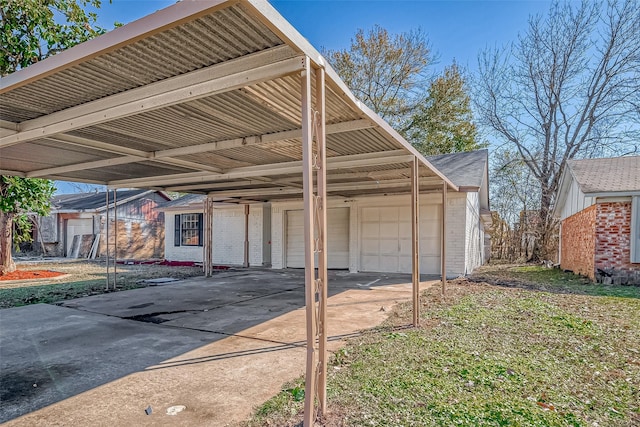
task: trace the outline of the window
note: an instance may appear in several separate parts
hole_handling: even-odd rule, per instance
[[[202,246],[203,226],[203,213],[190,213],[188,214],[181,214],[175,215],[175,223],[174,246]]]
[[[640,196],[634,196],[632,199],[631,231],[631,263],[640,263]]]

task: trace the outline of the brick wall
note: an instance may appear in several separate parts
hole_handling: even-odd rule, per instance
[[[595,270],[594,265],[595,237],[596,223],[596,205],[593,205],[565,219],[562,223],[561,252],[561,268],[579,274],[595,279],[594,274]]]
[[[613,202],[597,204],[595,251],[595,261],[596,279],[600,282],[618,284],[629,284],[640,285],[640,264],[631,264],[630,259],[630,248],[632,204],[628,202]]]

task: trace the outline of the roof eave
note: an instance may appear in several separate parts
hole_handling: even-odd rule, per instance
[[[622,191],[600,192],[589,192],[583,194],[588,197],[604,198],[613,197],[629,197],[640,196],[640,190],[631,190],[629,191]]]
[[[434,166],[396,131],[378,115],[356,98],[334,70],[317,50],[269,3],[261,0],[242,0],[242,4],[253,10],[255,15],[276,34],[295,49],[307,56],[319,67],[324,67],[329,82],[337,88],[336,94],[349,104],[360,111],[363,116],[371,120],[387,135],[398,142],[424,165],[445,182],[449,188],[459,192],[459,187],[450,180]]]
[[[208,1],[182,1],[108,32],[100,36],[77,45],[30,66],[0,78],[0,94],[4,93],[68,68],[131,43],[148,36],[179,25],[184,22],[229,6],[234,3],[227,0],[210,0]]]

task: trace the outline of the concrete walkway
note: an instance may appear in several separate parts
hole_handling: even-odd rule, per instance
[[[221,273],[209,279],[201,278],[170,284],[67,301],[61,306],[37,305],[0,311],[0,416],[9,426],[28,425],[150,425],[219,426],[232,425],[249,417],[253,408],[279,392],[282,384],[303,375],[305,366],[305,322],[303,272],[299,270],[252,270]],[[332,350],[341,347],[343,337],[380,324],[393,304],[411,297],[410,275],[331,273],[328,324]],[[183,404],[187,409],[174,416],[166,415],[167,408]],[[422,282],[423,288],[434,282]],[[151,415],[144,413],[150,406]]]

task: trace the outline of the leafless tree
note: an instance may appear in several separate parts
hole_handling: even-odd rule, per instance
[[[516,43],[502,49],[489,49],[480,54],[475,97],[477,111],[482,121],[501,142],[516,150],[537,181],[540,191],[540,237],[536,251],[537,257],[544,257],[540,250],[547,245],[551,224],[550,211],[561,175],[569,159],[621,155],[637,152],[640,132],[640,4],[637,0],[610,1],[606,4],[585,2],[579,4],[554,2],[546,15],[532,17],[525,33],[520,35]]]
[[[491,170],[491,206],[498,214],[497,228],[493,236],[494,258],[526,261],[530,260],[532,256],[530,245],[531,239],[537,236],[537,216],[533,217],[532,213],[539,212],[540,200],[540,193],[538,184],[533,174],[516,151],[504,148],[493,152]]]

